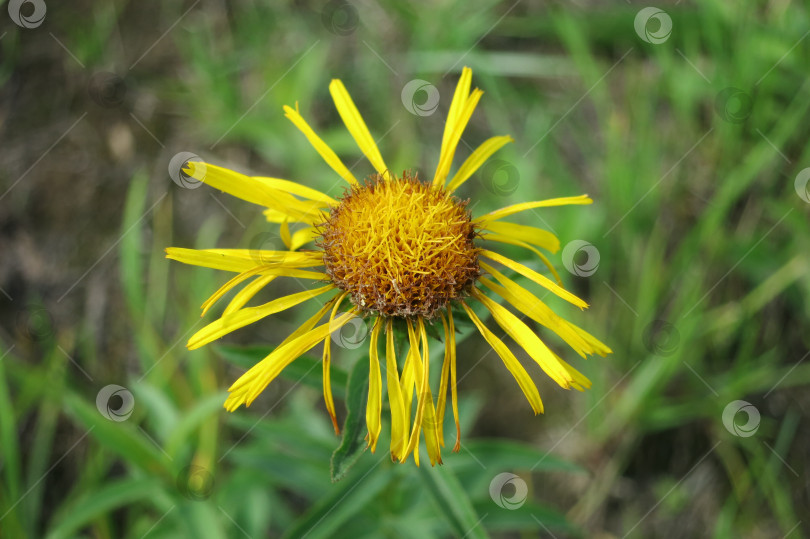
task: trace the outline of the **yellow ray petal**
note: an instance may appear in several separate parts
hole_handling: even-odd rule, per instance
[[[331,368],[331,340],[332,334],[331,333],[324,338],[324,344],[322,364],[323,382],[323,391],[326,408],[332,422],[336,435],[340,435],[340,429],[337,420],[331,385],[330,366]],[[348,294],[348,292],[344,292],[335,299],[328,322],[331,326],[334,320],[339,307]]]
[[[491,272],[504,286],[499,286],[483,276],[479,282],[506,300],[519,311],[538,323],[552,330],[574,349],[582,357],[594,353],[594,349],[571,328],[567,321],[555,313],[537,297],[529,291],[499,273]]]
[[[527,352],[544,371],[550,377],[563,388],[569,389],[574,379],[570,373],[564,368],[551,351],[529,327],[507,309],[480,292],[477,288],[473,288],[471,294],[486,307],[500,327],[519,345]]]
[[[460,452],[460,436],[461,434],[458,407],[457,386],[456,351],[455,330],[452,310],[448,307],[447,312],[449,337],[448,342],[450,349],[450,371],[451,381],[450,379],[452,406],[454,418],[457,431],[456,436],[456,441],[454,445],[453,452]]]
[[[253,177],[254,180],[261,182],[275,189],[311,200],[323,203],[323,206],[333,206],[339,204],[336,200],[320,191],[289,180],[269,177]]]
[[[322,255],[321,251],[305,252],[277,251],[241,249],[208,249],[202,250],[170,247],[166,250],[166,258],[178,261],[187,264],[240,273],[251,270],[258,266],[266,266],[266,271],[270,272],[287,267],[291,268],[300,267],[313,267],[322,265]]]
[[[338,79],[333,79],[329,86],[329,90],[338,111],[345,125],[363,153],[381,176],[389,178],[389,173],[375,142],[356,106],[342,82]]]
[[[308,201],[301,201],[286,193],[272,187],[266,183],[226,168],[207,163],[189,161],[185,165],[184,171],[196,179],[210,186],[247,201],[283,212],[295,221],[306,222],[311,224],[319,219],[321,204]]]
[[[588,195],[583,194],[579,196],[557,198],[530,202],[520,203],[499,209],[474,219],[474,222],[481,223],[488,221],[494,221],[524,211],[541,207],[550,207],[568,205],[587,205],[594,202]]]
[[[310,318],[302,324],[282,342],[277,346],[279,347],[283,346],[302,335],[312,330],[315,326],[330,310],[334,308],[334,305],[340,302],[345,298],[345,294],[337,295],[328,301]],[[335,317],[331,317],[330,321],[334,318]]]
[[[480,254],[485,257],[500,263],[509,268],[521,274],[552,292],[561,298],[581,308],[587,308],[588,304],[573,294],[562,288],[554,282],[542,275],[519,263],[492,251],[481,249]],[[479,260],[481,267],[487,271],[492,267]]]
[[[457,84],[445,124],[440,152],[439,163],[441,164],[449,152],[450,154],[450,162],[452,162],[452,152],[449,151],[449,140],[455,131],[458,120],[462,112],[469,97],[472,77],[472,72],[470,68],[464,67],[457,83]],[[439,180],[438,173],[439,170],[437,166],[437,171],[431,184],[435,187],[442,186],[446,176]]]
[[[369,355],[369,380],[368,401],[366,409],[366,419],[368,430],[368,444],[373,454],[375,452],[381,428],[382,389],[382,384],[378,350],[378,340],[382,322],[381,318],[377,317],[371,332]]]
[[[356,310],[345,312],[330,324],[323,324],[278,347],[270,354],[242,375],[229,389],[230,394],[225,403],[225,408],[232,412],[242,404],[249,406],[255,399],[284,368],[325,338],[330,332],[344,325],[356,315]]]
[[[391,431],[391,452],[392,460],[399,460],[407,444],[408,426],[408,418],[406,417],[405,406],[400,385],[393,335],[392,321],[389,317],[386,322],[386,379],[392,424]]]
[[[427,334],[424,323],[424,319],[420,317],[418,323],[422,342],[423,376],[421,383],[425,389],[421,397],[424,401],[424,411],[421,426],[424,433],[427,451],[432,467],[436,464],[442,464],[440,449],[441,445],[438,438],[438,427],[435,407],[429,381],[429,368],[430,358]]]
[[[447,189],[448,192],[453,192],[475,173],[484,163],[487,159],[499,149],[508,143],[515,141],[509,136],[498,136],[488,139],[483,143],[467,158],[448,184]]]
[[[240,309],[262,289],[278,277],[277,275],[261,275],[248,284],[235,294],[231,301],[223,312],[223,315],[227,315]]]
[[[203,303],[201,307],[202,311],[201,317],[205,315],[212,306],[222,297],[228,292],[240,283],[261,272],[264,266],[258,266],[247,271],[241,273],[234,277],[217,290],[210,298]]]
[[[444,442],[443,425],[450,371],[450,336],[447,322],[444,314],[440,312],[440,316],[444,331],[445,338],[444,343],[445,346],[444,355],[440,377],[440,385],[436,409],[437,424],[438,430],[438,436],[440,444],[444,447]]]
[[[506,244],[519,246],[530,250],[536,254],[553,275],[558,285],[562,286],[562,281],[557,271],[548,258],[535,247],[525,242],[511,238],[512,237],[497,234],[485,233],[480,236],[486,240]]]
[[[481,228],[485,230],[531,244],[546,249],[552,253],[556,253],[560,247],[560,243],[557,237],[552,233],[546,230],[534,227],[499,221],[490,221],[485,223]]]
[[[529,402],[535,414],[543,413],[544,409],[539,393],[536,386],[527,372],[514,355],[502,341],[484,325],[472,310],[462,301],[463,307],[484,338],[502,360],[507,368],[513,376]]]
[[[577,370],[554,353],[556,358],[570,374],[574,380],[571,384],[573,388],[579,391],[583,391],[590,388],[592,384],[590,380]]]
[[[285,116],[301,131],[316,150],[331,168],[340,176],[351,185],[357,185],[358,181],[335,153],[311,128],[301,116],[298,111],[298,106],[296,102],[296,110],[288,106],[284,106]]]
[[[313,290],[308,290],[276,299],[260,306],[242,309],[233,313],[226,315],[204,327],[189,339],[187,346],[190,350],[194,350],[223,336],[239,328],[243,327],[269,315],[282,311],[334,289],[334,285],[330,284]]]
[[[446,147],[443,146],[439,163],[437,167],[433,182],[433,186],[443,186],[451,167],[456,148],[466,126],[483,93],[482,91],[476,88],[465,102],[460,114],[457,119],[453,128],[446,140]]]

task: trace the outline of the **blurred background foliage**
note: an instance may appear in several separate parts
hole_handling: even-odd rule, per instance
[[[810,529],[808,473],[808,297],[810,293],[810,208],[793,181],[810,163],[807,66],[810,59],[810,11],[800,1],[661,2],[673,30],[661,43],[650,43],[633,26],[642,5],[635,2],[438,1],[427,5],[361,0],[346,2],[204,0],[173,2],[47,1],[47,16],[38,28],[20,28],[2,11],[0,37],[0,254],[0,530],[3,537],[358,537],[804,537]],[[278,239],[255,207],[205,187],[189,190],[170,181],[167,164],[181,150],[247,173],[291,178],[339,197],[342,185],[280,111],[298,101],[302,112],[359,176],[371,172],[332,106],[327,89],[330,78],[343,78],[392,168],[432,172],[454,84],[463,65],[474,68],[474,83],[486,93],[459,150],[464,155],[491,134],[511,134],[517,141],[497,155],[499,167],[478,174],[460,190],[476,214],[516,202],[589,192],[596,204],[521,215],[521,223],[549,227],[566,243],[579,238],[599,250],[599,266],[591,276],[565,270],[561,252],[553,257],[566,285],[592,304],[585,313],[552,304],[614,348],[608,359],[570,360],[595,382],[585,394],[564,392],[537,375],[547,414],[536,417],[481,337],[464,327],[459,355],[463,447],[459,455],[445,451],[443,467],[391,465],[385,450],[362,454],[340,482],[330,481],[330,457],[338,445],[321,402],[317,348],[287,371],[251,408],[227,415],[221,407],[228,383],[310,314],[304,307],[260,322],[210,348],[189,353],[182,344],[202,323],[197,308],[228,277],[217,272],[167,263],[164,246],[249,247]],[[753,436],[738,436],[722,423],[723,410],[736,399],[750,402],[762,418]],[[441,98],[435,114],[413,115],[401,91],[414,78],[435,85]],[[336,396],[352,404],[350,374],[363,350],[335,349]],[[96,406],[101,389],[119,384],[135,397],[131,417],[110,416],[123,402]],[[519,493],[514,485],[491,497],[490,484],[500,473],[514,473],[529,486],[526,501],[518,510],[507,506]],[[295,282],[277,284],[269,294],[298,291]]]

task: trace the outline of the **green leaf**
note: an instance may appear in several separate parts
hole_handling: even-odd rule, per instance
[[[386,454],[376,459],[364,459],[363,467],[359,467],[344,481],[332,486],[332,491],[327,494],[286,532],[284,538],[302,537],[315,538],[321,537],[326,538],[344,536],[340,532],[343,524],[364,511],[379,498],[379,494],[390,484],[394,475],[394,469],[390,466],[378,468],[378,465],[388,458]]]
[[[438,505],[440,511],[459,537],[485,538],[489,536],[481,523],[481,518],[476,513],[463,487],[450,469],[445,467],[429,467],[425,465],[420,468],[420,476],[424,481],[430,494]]]
[[[321,360],[306,356],[302,356],[295,360],[282,371],[281,376],[291,380],[319,390],[323,388]],[[216,347],[217,352],[227,361],[245,368],[250,368],[270,354],[275,349],[265,346],[246,346],[221,345]],[[344,369],[337,367],[332,363],[330,373],[334,397],[341,400],[345,400],[348,374]]]
[[[538,531],[544,527],[569,533],[574,532],[573,528],[563,515],[553,509],[535,504],[528,501],[518,508],[502,508],[490,499],[474,504],[476,512],[486,516],[482,523],[486,525],[487,530],[494,532],[519,531]]]
[[[331,476],[333,483],[341,480],[359,457],[367,449],[363,436],[365,428],[365,414],[368,392],[369,360],[367,356],[359,359],[355,364],[349,377],[346,392],[347,396],[346,400],[347,414],[343,430],[343,437],[341,443],[332,456],[331,463]]]
[[[106,419],[94,406],[89,404],[81,397],[69,392],[64,399],[67,413],[79,423],[86,427],[91,434],[104,446],[118,454],[131,464],[150,474],[155,474],[171,480],[173,475],[167,458],[146,436],[139,432],[134,424],[134,420],[118,422]]]
[[[48,539],[56,539],[73,536],[77,532],[93,520],[106,514],[115,509],[125,506],[130,506],[133,502],[151,499],[156,492],[161,490],[161,483],[154,478],[138,478],[136,479],[127,479],[108,483],[63,507],[62,513],[56,520],[55,524],[47,535]]]

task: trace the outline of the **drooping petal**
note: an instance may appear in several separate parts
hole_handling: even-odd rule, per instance
[[[301,116],[298,111],[297,102],[295,110],[288,106],[284,106],[285,115],[306,137],[315,149],[332,169],[340,176],[351,185],[357,185],[358,181],[331,148],[318,136]]]
[[[494,221],[524,211],[541,207],[550,207],[568,205],[587,205],[594,202],[587,194],[570,197],[563,197],[538,201],[520,203],[499,209],[472,220],[479,224],[489,221]]]
[[[339,114],[347,128],[361,150],[379,174],[388,179],[389,172],[383,160],[379,150],[364,121],[343,83],[338,79],[333,79],[329,86],[329,90]]]
[[[552,292],[561,298],[581,308],[587,308],[588,304],[573,294],[564,289],[546,277],[517,262],[492,251],[482,249],[480,252],[482,256],[498,262],[528,278],[536,283]],[[492,267],[482,261],[478,261],[482,268],[488,271]]]
[[[407,444],[408,428],[408,419],[406,415],[405,406],[399,379],[392,323],[390,317],[386,322],[386,379],[392,424],[391,429],[391,452],[392,460],[399,460]]]
[[[444,343],[445,346],[444,355],[440,377],[440,386],[438,394],[438,398],[436,408],[436,412],[439,443],[444,447],[444,438],[443,427],[446,404],[447,391],[449,382],[450,370],[450,354],[451,350],[449,328],[444,314],[440,312],[440,318],[443,326],[445,338]]]
[[[493,333],[487,328],[472,310],[463,302],[461,302],[463,307],[481,334],[502,360],[507,368],[513,376],[529,402],[535,414],[543,413],[544,408],[538,391],[536,386],[527,372],[506,345]]]
[[[453,192],[475,173],[493,153],[508,143],[515,141],[509,136],[496,136],[487,140],[478,147],[468,157],[450,181],[447,187],[447,192]]]
[[[378,346],[378,340],[382,322],[382,318],[377,318],[374,323],[371,333],[369,355],[369,380],[368,401],[366,409],[366,419],[368,431],[368,444],[373,454],[375,451],[381,429],[382,387],[381,373],[379,361]]]
[[[331,384],[331,345],[332,331],[324,338],[324,344],[322,360],[322,379],[324,399],[326,408],[332,422],[336,435],[340,435],[340,428],[337,420]],[[328,322],[330,326],[332,325],[339,307],[342,302],[347,296],[349,292],[344,292],[338,296],[334,302]]]
[[[313,290],[308,290],[275,299],[261,306],[246,308],[224,316],[204,327],[189,339],[187,346],[190,350],[194,350],[219,338],[239,328],[243,327],[269,315],[274,314],[335,289],[334,285],[330,284]]]
[[[278,347],[270,354],[242,375],[229,389],[230,395],[226,401],[225,406],[230,412],[234,410],[243,404],[249,406],[255,399],[280,372],[289,364],[320,342],[332,331],[343,326],[356,315],[357,310],[351,310],[334,319],[331,323],[323,324]]]
[[[453,452],[460,452],[460,437],[461,433],[458,408],[457,385],[456,354],[455,327],[451,309],[447,309],[447,312],[449,336],[448,343],[450,347],[450,365],[451,381],[450,379],[452,405],[455,423],[457,431],[456,436],[456,441],[454,445]]]
[[[557,359],[551,351],[529,327],[507,309],[480,292],[477,288],[472,288],[472,295],[486,307],[500,327],[519,345],[525,350],[528,354],[544,371],[550,377],[562,387],[566,389],[570,388],[574,378]]]

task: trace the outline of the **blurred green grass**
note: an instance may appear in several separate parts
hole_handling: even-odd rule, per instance
[[[810,163],[807,116],[808,10],[800,5],[748,1],[732,4],[715,1],[661,6],[673,21],[673,34],[662,44],[645,43],[632,28],[639,7],[621,2],[585,6],[499,2],[443,2],[426,9],[390,2],[350,7],[329,18],[336,3],[87,4],[82,12],[49,7],[48,26],[26,32],[13,27],[1,42],[3,84],[8,88],[35,69],[30,50],[45,50],[67,81],[71,120],[81,114],[86,73],[110,70],[122,74],[129,95],[118,112],[90,108],[93,125],[106,136],[107,120],[128,125],[135,137],[134,157],[114,165],[128,174],[108,195],[123,208],[101,248],[73,261],[79,276],[117,239],[118,265],[108,278],[118,298],[105,336],[80,302],[56,320],[58,293],[25,291],[30,313],[3,334],[0,368],[1,530],[10,537],[147,536],[449,536],[547,533],[588,537],[801,537],[810,497],[803,479],[807,475],[808,295],[808,206],[795,192],[792,179]],[[257,208],[207,189],[181,190],[168,179],[165,166],[175,153],[186,150],[245,172],[295,179],[338,197],[342,186],[280,111],[298,100],[302,113],[359,176],[371,171],[334,111],[326,88],[331,78],[343,78],[392,168],[432,172],[453,85],[463,64],[474,68],[474,82],[486,92],[455,163],[490,134],[511,134],[517,141],[496,155],[517,172],[514,186],[477,174],[461,190],[477,214],[520,201],[590,193],[595,205],[525,214],[520,223],[552,228],[564,244],[581,238],[599,249],[599,268],[587,278],[566,273],[560,252],[553,258],[566,284],[592,305],[585,313],[553,302],[554,308],[611,345],[613,356],[572,363],[595,382],[587,393],[564,393],[538,376],[547,414],[535,419],[492,354],[484,359],[479,336],[459,344],[464,449],[436,470],[390,465],[384,451],[363,455],[343,482],[329,483],[329,457],[338,443],[328,426],[317,384],[293,386],[303,373],[276,383],[250,410],[228,415],[220,408],[225,389],[245,365],[227,366],[228,349],[187,352],[182,344],[200,323],[198,307],[227,277],[212,271],[171,265],[162,257],[164,246],[245,247],[269,229]],[[504,510],[489,498],[489,482],[501,472],[516,472],[530,484],[529,502],[519,511]],[[242,331],[228,342],[276,345],[308,314],[303,308]],[[126,422],[109,421],[93,405],[100,388],[116,382],[132,391],[137,407]],[[733,436],[720,421],[725,407],[734,400],[750,401],[761,413],[760,429],[751,437]],[[400,91],[413,78],[435,84],[441,97],[436,114],[418,117],[405,108]],[[335,361],[345,377],[358,355],[345,350]],[[751,104],[726,98],[725,88],[738,88]],[[47,33],[56,35],[86,69],[60,49]],[[23,125],[13,114],[7,125]]]

